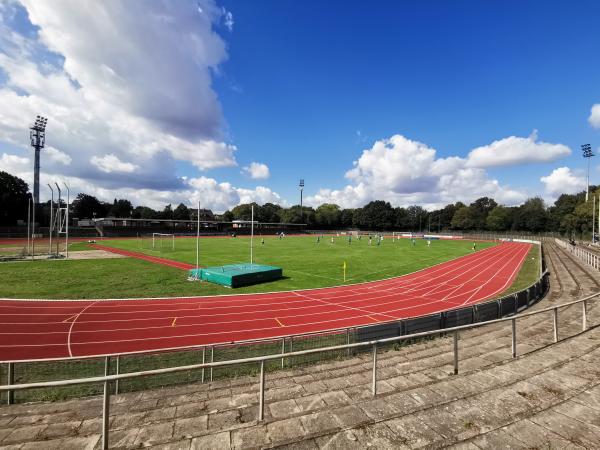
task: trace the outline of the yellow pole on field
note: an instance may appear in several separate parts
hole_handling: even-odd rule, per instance
[[[343,277],[345,283],[346,281],[346,268],[347,266],[345,260],[343,263]]]

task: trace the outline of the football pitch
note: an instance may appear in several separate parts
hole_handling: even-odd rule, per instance
[[[406,274],[471,253],[473,242],[466,240],[434,240],[429,247],[426,240],[416,239],[414,246],[410,239],[394,240],[388,236],[378,246],[374,237],[370,246],[368,236],[363,236],[361,240],[353,237],[350,244],[347,236],[334,237],[333,244],[330,236],[324,235],[317,244],[317,236],[288,236],[281,239],[274,236],[254,236],[253,262],[282,267],[284,277],[277,281],[234,289],[230,289],[210,283],[189,282],[185,271],[133,258],[111,259],[45,261],[7,263],[0,265],[0,298],[115,298],[210,295],[266,292],[334,286],[372,281]],[[126,239],[102,240],[101,245],[133,251],[192,264],[196,263],[196,238],[176,238],[174,250],[170,238],[156,241],[153,249],[151,237]],[[200,239],[200,265],[204,267],[235,263],[245,263],[250,261],[250,237],[213,237]],[[512,288],[524,287],[536,280],[539,269],[538,246],[534,246]],[[481,250],[497,244],[479,241],[476,250]],[[73,244],[71,251],[85,248],[86,244]],[[344,279],[344,262],[346,267]]]

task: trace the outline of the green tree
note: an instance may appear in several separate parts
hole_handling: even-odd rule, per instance
[[[534,232],[534,233],[544,231],[547,223],[547,213],[544,202],[541,198],[536,197],[529,199],[515,211],[513,226],[514,230]]]
[[[360,228],[376,230],[391,229],[395,223],[395,212],[389,202],[379,200],[375,201],[371,201],[361,209],[355,209],[354,220],[354,224]]]
[[[138,206],[133,210],[133,214],[132,216],[133,218],[142,219],[155,219],[159,218],[159,212],[156,211],[151,208],[144,206]]]
[[[493,231],[505,231],[510,229],[512,225],[513,219],[513,215],[511,209],[504,206],[497,206],[491,210],[487,216],[486,223],[486,228]]]
[[[120,200],[115,199],[111,208],[108,214],[111,217],[121,218],[125,218],[130,217],[133,210],[132,204],[129,200],[123,199],[118,199]]]
[[[457,210],[454,215],[451,222],[451,226],[453,229],[466,230],[471,230],[475,228],[476,224],[475,217],[472,209],[465,206]]]
[[[25,181],[4,171],[0,171],[0,225],[14,225],[20,219],[25,221],[27,217],[28,197],[28,186]]]
[[[481,230],[485,228],[486,224],[486,220],[489,212],[499,205],[494,200],[488,197],[481,197],[469,205],[469,207],[472,211],[475,224],[474,228]]]
[[[324,228],[328,229],[335,228],[339,227],[341,223],[341,211],[338,205],[325,203],[319,206],[315,211],[315,217],[316,225],[320,228]]]
[[[91,219],[95,217],[101,218],[106,216],[108,211],[105,203],[100,202],[96,197],[80,192],[72,203],[71,210],[74,217],[81,219]]]
[[[180,203],[175,209],[173,212],[173,218],[176,220],[190,220],[190,210],[182,203]]]
[[[171,204],[167,204],[169,205],[166,205],[162,212],[160,212],[159,217],[161,219],[173,219],[173,212]]]
[[[354,209],[342,209],[340,215],[340,226],[343,228],[350,228],[354,225],[353,224]]]

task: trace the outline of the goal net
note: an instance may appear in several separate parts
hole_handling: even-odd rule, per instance
[[[166,233],[152,233],[152,248],[157,249],[170,248],[174,250],[175,248],[175,235]]]

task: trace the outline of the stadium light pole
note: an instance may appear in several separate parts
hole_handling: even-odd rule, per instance
[[[45,131],[47,122],[47,118],[38,115],[33,126],[30,127],[30,141],[35,153],[34,160],[34,204],[39,204],[39,186],[40,164],[40,151],[45,147]]]
[[[582,144],[581,147],[583,153],[583,157],[587,159],[588,163],[587,172],[587,177],[586,196],[586,202],[588,201],[589,195],[589,180],[590,162],[590,158],[594,156],[590,144]]]
[[[300,193],[300,212],[301,224],[303,220],[303,193],[304,183],[304,179],[301,179],[299,183]]]

